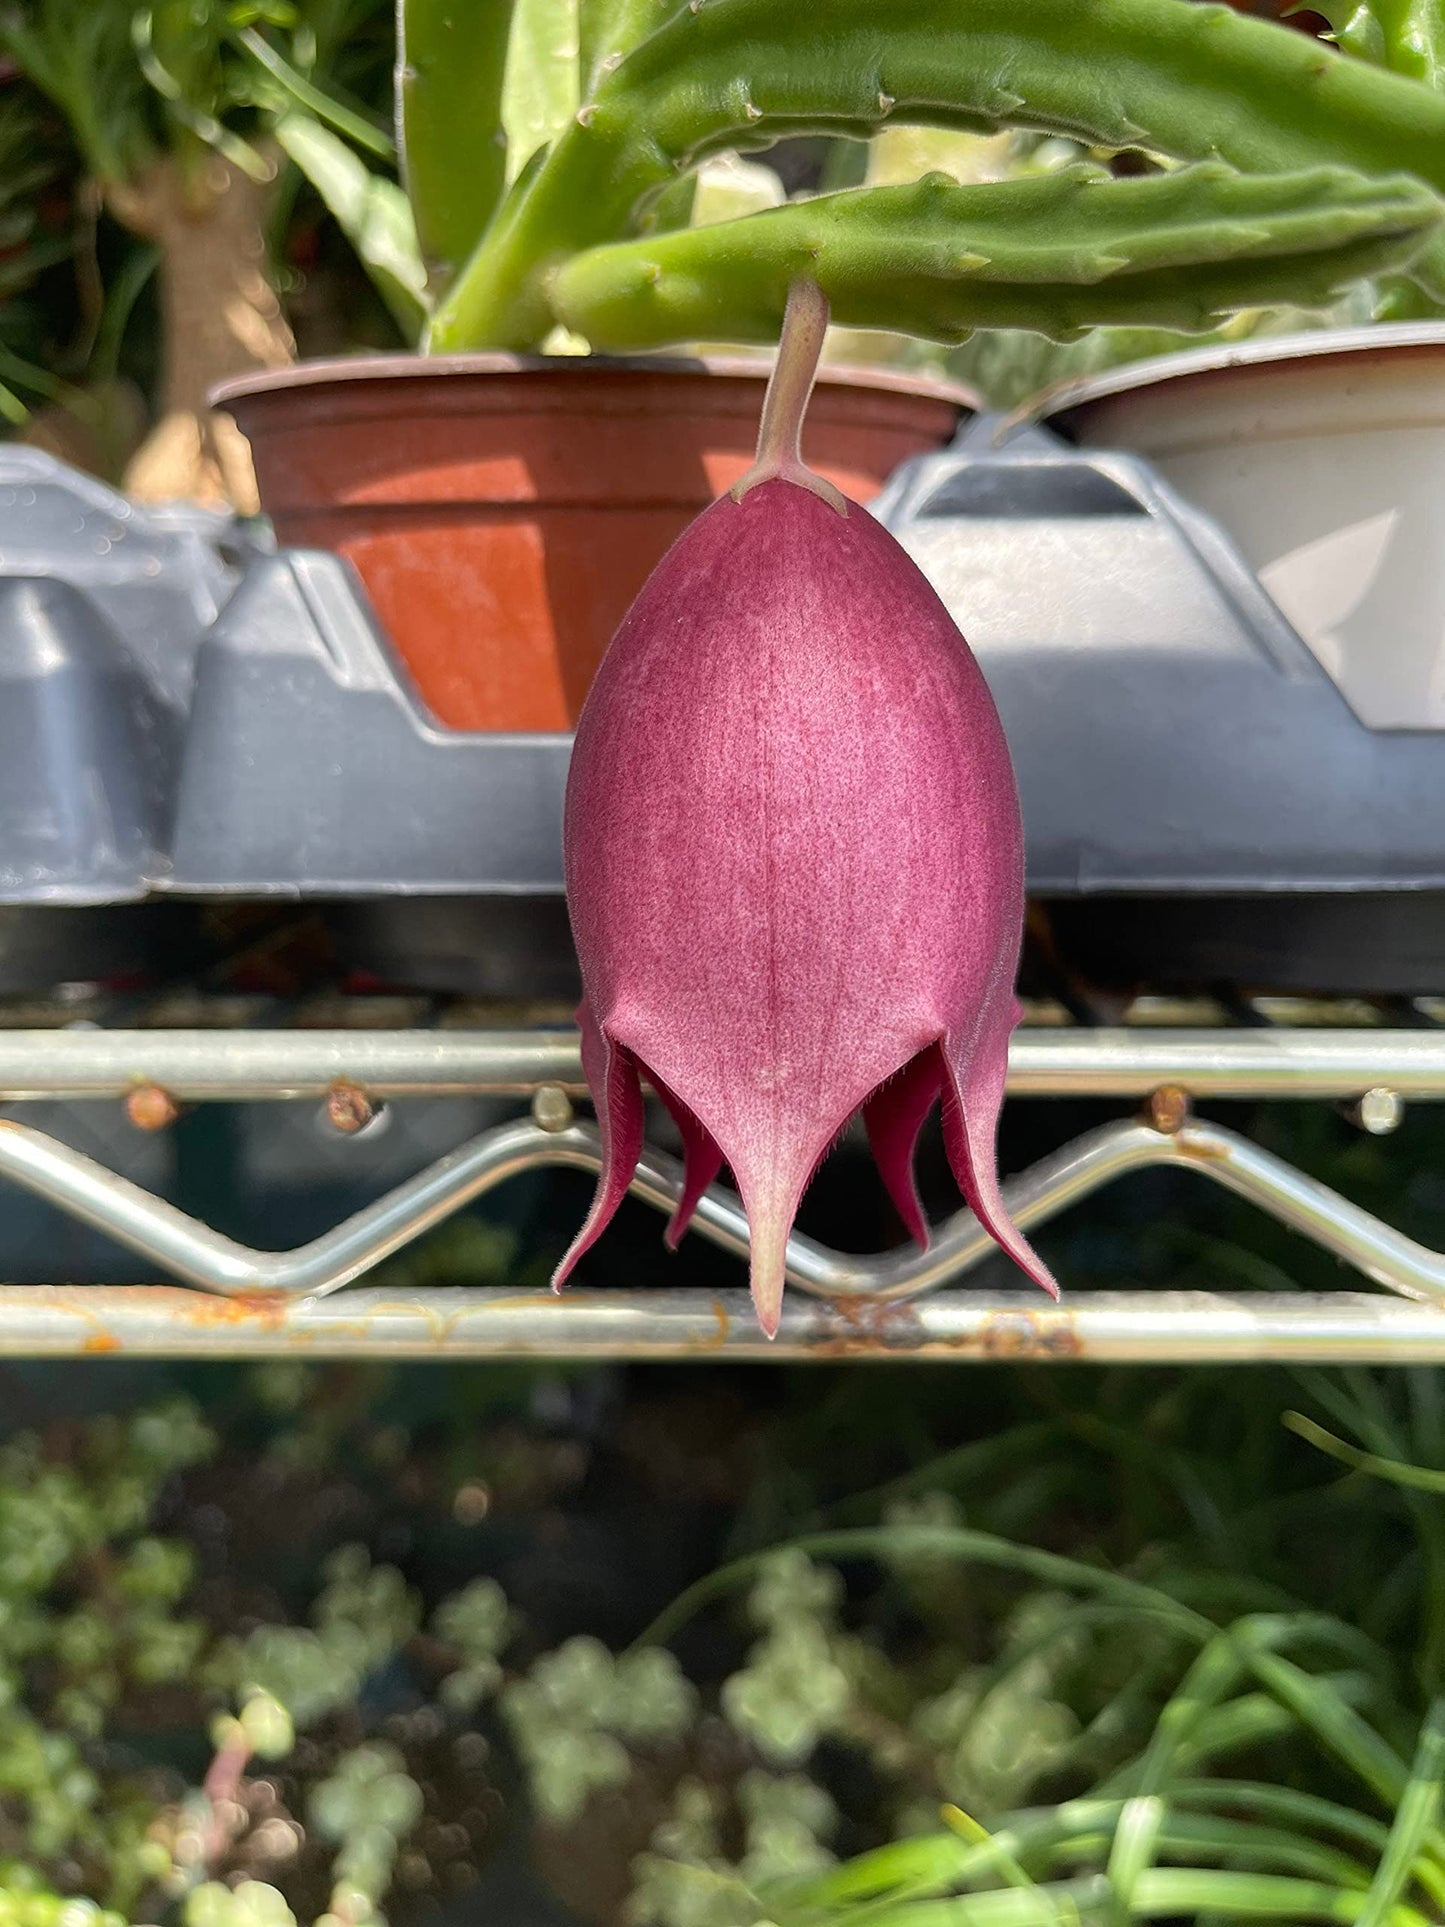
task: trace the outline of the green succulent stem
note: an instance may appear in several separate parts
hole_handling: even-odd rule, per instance
[[[714,151],[762,147],[785,135],[816,133],[864,137],[891,120],[989,132],[1016,126],[1067,135],[1095,146],[1148,148],[1184,160],[1221,160],[1246,173],[1281,173],[1330,164],[1377,176],[1404,172],[1445,191],[1445,98],[1410,79],[1333,52],[1307,37],[1216,5],[1183,5],[1174,0],[969,0],[895,0],[882,20],[875,0],[830,0],[826,36],[810,12],[780,0],[706,0],[673,16],[602,79],[536,174],[473,254],[434,318],[431,344],[438,349],[536,345],[551,325],[547,278],[571,254],[639,230],[652,198]],[[1413,266],[1423,282],[1445,289],[1445,251],[1437,241]]]
[[[964,186],[938,174],[904,186],[856,190],[795,203],[728,222],[599,247],[574,256],[555,271],[548,295],[554,313],[600,348],[625,353],[713,335],[763,343],[776,339],[790,285],[802,274],[817,280],[839,323],[958,343],[980,327],[1026,328],[1062,341],[1106,323],[1201,331],[1242,309],[1275,305],[1326,306],[1356,279],[1402,266],[1438,231],[1445,206],[1428,188],[1407,176],[1373,180],[1335,168],[1278,176],[1243,176],[1221,163],[1202,163],[1170,173],[1118,180],[1088,165],[1011,181]]]
[[[507,154],[501,122],[501,101],[512,11],[511,0],[398,0],[396,89],[398,146],[420,246],[434,290],[444,288],[473,250],[496,209],[504,190]]]
[[[1330,21],[1334,39],[1352,54],[1438,86],[1445,64],[1445,13],[1437,0],[1319,0],[1315,9]]]
[[[686,0],[587,0],[580,13],[580,70],[586,87],[605,76],[624,55],[665,22],[670,15],[686,4]]]

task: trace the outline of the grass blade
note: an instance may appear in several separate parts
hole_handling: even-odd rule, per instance
[[[637,1644],[664,1643],[704,1607],[746,1586],[778,1551],[795,1548],[817,1559],[865,1559],[882,1563],[924,1557],[972,1562],[1014,1571],[1051,1585],[1093,1593],[1169,1622],[1203,1642],[1218,1630],[1214,1623],[1155,1588],[1090,1564],[965,1527],[898,1526],[848,1529],[807,1534],[742,1557],[712,1571],[682,1593],[640,1634]]]
[[[1407,1765],[1383,1737],[1351,1707],[1333,1683],[1261,1648],[1250,1649],[1246,1640],[1250,1667],[1262,1685],[1277,1696],[1322,1744],[1356,1774],[1389,1807],[1394,1808],[1403,1797],[1409,1776]]]
[[[1286,1877],[1211,1870],[1169,1868],[1151,1870],[1141,1878],[1134,1901],[1134,1919],[1192,1919],[1209,1910],[1243,1921],[1283,1920],[1297,1927],[1309,1923],[1357,1923],[1365,1896],[1325,1884]],[[1429,1927],[1424,1918],[1410,1910],[1395,1910],[1390,1927]]]
[[[1281,1420],[1288,1429],[1329,1456],[1352,1469],[1406,1488],[1436,1494],[1445,1494],[1445,1472],[1386,1457],[1352,1446],[1301,1413],[1287,1411]]]
[[[1435,1825],[1439,1811],[1442,1778],[1445,1774],[1445,1699],[1435,1699],[1422,1728],[1409,1779],[1399,1803],[1385,1848],[1356,1927],[1385,1927],[1410,1883],[1413,1867]]]

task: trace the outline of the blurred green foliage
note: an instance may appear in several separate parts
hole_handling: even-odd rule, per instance
[[[152,1398],[128,1417],[54,1418],[0,1448],[0,1926],[359,1927],[421,1919],[430,1894],[488,1892],[494,1869],[520,1862],[572,1917],[644,1927],[803,1927],[883,1921],[984,1921],[1192,1919],[1372,1919],[1418,1927],[1445,1901],[1438,1818],[1445,1411],[1433,1373],[841,1369],[759,1372],[391,1373],[287,1365],[210,1373],[193,1397]],[[1336,1123],[1323,1137],[1358,1172],[1381,1152]]]
[[[132,192],[162,160],[197,176],[216,155],[270,187],[271,269],[303,353],[400,345],[399,330],[321,199],[294,166],[277,171],[272,139],[277,118],[296,107],[293,89],[317,90],[348,127],[389,143],[394,33],[390,0],[229,0],[224,6],[175,0],[144,7],[131,0],[8,0],[0,6],[0,431],[28,436],[117,481],[157,400],[165,359],[154,240],[126,225]]]

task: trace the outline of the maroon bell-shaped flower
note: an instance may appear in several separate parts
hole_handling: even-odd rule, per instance
[[[996,1172],[995,1133],[1005,1082],[1024,905],[1022,832],[1014,774],[996,709],[976,662],[936,593],[890,533],[802,463],[798,440],[828,313],[820,291],[802,282],[793,291],[753,469],[683,534],[653,572],[611,643],[580,718],[566,796],[565,853],[569,910],[583,977],[582,1053],[601,1132],[604,1166],[592,1211],[555,1277],[558,1287],[614,1215],[641,1155],[644,1077],[674,1116],[685,1144],[685,1192],[667,1234],[673,1244],[724,1162],[737,1183],[750,1225],[752,1292],[763,1331],[777,1332],[788,1239],[801,1196],[826,1152],[860,1109],[885,1184],[913,1236],[928,1240],[912,1174],[916,1137],[940,1096],[947,1154],[966,1200],[999,1244],[1049,1293],[1055,1283],[1004,1211]]]

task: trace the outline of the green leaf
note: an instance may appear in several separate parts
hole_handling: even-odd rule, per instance
[[[1387,1927],[1393,1910],[1411,1883],[1412,1870],[1439,1815],[1442,1779],[1445,1775],[1445,1699],[1437,1698],[1431,1707],[1421,1731],[1408,1782],[1399,1801],[1389,1837],[1356,1927]]]
[[[1256,1678],[1313,1733],[1318,1741],[1354,1772],[1383,1802],[1394,1806],[1403,1796],[1408,1780],[1408,1768],[1393,1748],[1349,1703],[1333,1683],[1259,1647],[1245,1632],[1238,1636]]]
[[[66,117],[88,172],[102,180],[117,180],[154,154],[156,145],[149,121],[153,102],[133,56],[131,8],[93,4],[93,0],[52,0],[44,7],[9,6],[0,11],[0,51],[13,60],[28,80],[54,103]]]
[[[1182,1868],[1157,1868],[1143,1874],[1135,1897],[1136,1917],[1144,1919],[1192,1919],[1211,1911],[1245,1920],[1281,1920],[1294,1927],[1316,1922],[1353,1922],[1357,1917],[1360,1895],[1325,1883],[1264,1874]]]
[[[276,84],[287,100],[384,162],[394,162],[396,152],[395,143],[389,134],[371,121],[333,98],[299,72],[253,28],[245,28],[236,35],[237,43]]]
[[[808,1534],[721,1565],[682,1593],[641,1634],[636,1645],[666,1642],[708,1604],[751,1582],[776,1561],[779,1552],[796,1549],[814,1558],[871,1560],[886,1564],[925,1557],[965,1564],[975,1563],[1015,1571],[1049,1584],[1100,1595],[1168,1624],[1203,1642],[1219,1630],[1213,1623],[1160,1590],[1102,1568],[971,1528],[902,1526],[835,1530]]]
[[[469,1660],[481,1657],[493,1659],[504,1649],[516,1630],[516,1622],[503,1590],[494,1579],[483,1577],[474,1580],[461,1590],[441,1602],[433,1616],[432,1629],[437,1637],[458,1647]]]
[[[512,183],[537,151],[550,145],[575,118],[580,104],[578,0],[514,0],[502,95],[502,120],[507,142],[506,179]]]
[[[511,0],[400,0],[398,11],[397,105],[403,174],[421,250],[434,290],[445,287],[476,245],[498,206],[508,175],[507,133],[503,118],[503,86],[513,9]]]
[[[132,19],[132,38],[136,63],[180,130],[228,159],[242,174],[259,183],[269,182],[273,167],[252,145],[226,126],[218,112],[222,103],[219,83],[203,85],[200,78],[210,64],[214,51],[209,35],[161,31],[168,24],[175,26],[178,9],[174,6],[136,9]],[[202,18],[211,19],[214,9],[201,9]],[[188,21],[197,11],[189,7],[183,11]]]
[[[1282,1421],[1286,1427],[1333,1458],[1353,1469],[1409,1489],[1445,1495],[1445,1471],[1420,1466],[1361,1450],[1340,1439],[1304,1415],[1294,1412],[1286,1412]]]
[[[345,141],[310,116],[294,110],[277,121],[274,135],[282,149],[308,179],[337,220],[408,339],[417,338],[426,316],[426,278],[407,197],[397,184],[373,172]]]
[[[938,174],[904,187],[864,189],[803,201],[729,222],[593,249],[559,267],[548,290],[556,317],[604,349],[634,350],[699,339],[776,340],[791,280],[812,277],[829,297],[834,322],[958,342],[980,327],[1020,327],[1065,340],[1101,323],[1205,331],[1234,311],[1283,303],[1325,305],[1352,281],[1408,260],[1438,228],[1445,207],[1429,189],[1403,175],[1376,182],[1337,168],[1280,176],[1245,176],[1219,164],[1206,163],[1164,174],[1119,180],[1085,166],[1006,182],[964,186]]]
[[[294,1724],[286,1708],[271,1695],[260,1691],[249,1696],[241,1708],[238,1721],[250,1749],[263,1760],[278,1760],[284,1758],[291,1752],[295,1742]]]
[[[1155,1861],[1161,1842],[1167,1811],[1164,1801],[1155,1794],[1140,1794],[1126,1802],[1115,1829],[1106,1871],[1114,1894],[1110,1911],[1111,1927],[1127,1927],[1132,1915],[1132,1900],[1137,1887]]]
[[[946,1826],[971,1845],[992,1847],[997,1854],[998,1870],[1006,1885],[1032,1889],[1036,1884],[1013,1856],[1005,1850],[1000,1850],[993,1836],[980,1822],[955,1805],[947,1803],[942,1810],[942,1817]]]

